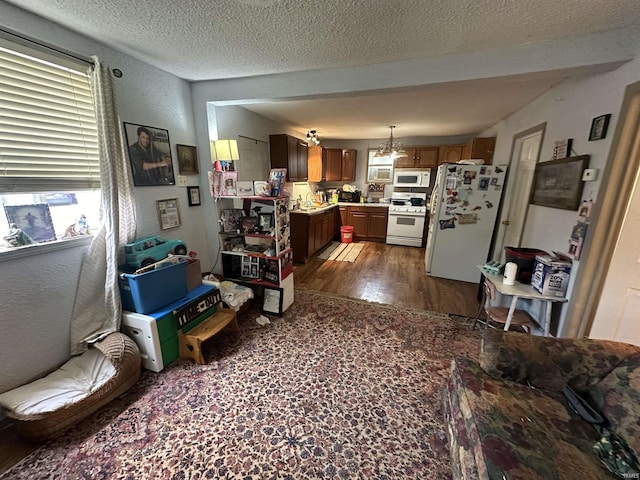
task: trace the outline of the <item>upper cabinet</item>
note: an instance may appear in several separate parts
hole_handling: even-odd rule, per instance
[[[495,145],[496,137],[478,137],[464,144],[451,145],[441,146],[438,164],[447,163],[455,163],[461,160],[472,159],[482,159],[485,164],[492,164]]]
[[[356,171],[357,150],[353,149],[344,149],[326,148],[325,178],[324,179],[328,181],[355,181]]]
[[[319,182],[325,180],[325,172],[327,161],[327,153],[326,149],[320,146],[308,146],[308,182]]]
[[[447,163],[455,163],[461,160],[464,147],[464,144],[457,145],[446,145],[441,147],[440,151],[438,164]]]
[[[304,141],[285,134],[269,135],[270,147],[271,168],[287,168],[287,177],[288,181],[308,181],[308,145]]]
[[[399,168],[428,168],[437,167],[438,164],[439,152],[440,147],[436,146],[429,146],[425,147],[411,147],[405,148],[408,157],[398,158],[394,159],[394,167]]]
[[[467,143],[463,151],[463,159],[483,159],[485,164],[492,164],[494,151],[495,149],[496,137],[478,137]]]

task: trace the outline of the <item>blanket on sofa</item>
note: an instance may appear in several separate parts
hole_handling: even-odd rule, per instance
[[[543,338],[518,333],[489,330],[485,334],[479,364],[467,358],[453,359],[447,386],[442,394],[452,460],[453,477],[457,479],[574,479],[578,473],[581,480],[613,478],[611,474],[603,467],[592,449],[599,436],[593,427],[570,410],[563,393],[564,384],[568,384],[589,398],[594,406],[607,417],[613,430],[622,436],[637,454],[640,448],[640,347],[614,342],[582,339],[578,340]]]

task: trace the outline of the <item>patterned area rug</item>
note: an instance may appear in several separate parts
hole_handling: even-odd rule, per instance
[[[438,479],[452,478],[441,410],[440,396],[452,355],[479,356],[480,329],[472,330],[470,319],[297,290],[295,302],[282,318],[272,317],[269,325],[261,326],[254,321],[260,312],[252,309],[239,319],[241,335],[223,332],[203,346],[208,366],[179,360],[159,374],[144,370],[140,380],[131,390],[67,433],[38,449],[0,478],[5,479],[77,478],[104,479]]]

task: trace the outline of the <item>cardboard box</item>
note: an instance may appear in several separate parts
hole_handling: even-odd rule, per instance
[[[160,308],[185,296],[187,292],[186,283],[186,261],[179,262],[162,265],[158,268],[144,273],[136,274],[122,273],[119,277],[119,284],[123,310],[146,314]]]
[[[202,284],[202,280],[201,265],[199,260],[195,259],[189,261],[186,267],[186,284],[188,293]]]
[[[535,257],[534,267],[531,282],[532,287],[541,294],[560,297],[564,297],[566,293],[570,277],[572,262],[570,258],[560,254],[554,255],[539,255]]]

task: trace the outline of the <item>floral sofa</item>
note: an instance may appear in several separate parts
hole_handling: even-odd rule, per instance
[[[639,459],[640,449],[640,347],[618,342],[586,339],[573,340],[537,337],[524,334],[488,329],[484,335],[479,362],[460,357],[453,359],[446,387],[443,392],[443,403],[454,479],[606,479],[614,478],[594,454],[592,448],[599,436],[593,426],[569,410],[563,389],[566,383],[585,396],[609,421],[610,429],[623,437]]]

